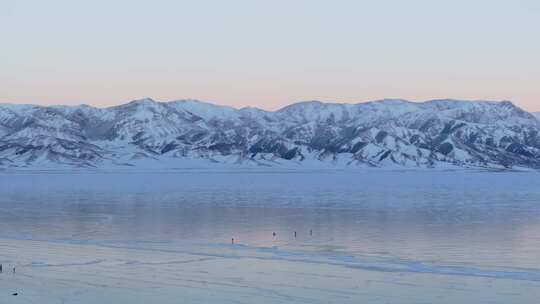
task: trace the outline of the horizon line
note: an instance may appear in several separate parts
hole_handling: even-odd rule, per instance
[[[135,102],[147,100],[158,103],[184,102],[189,101],[202,103],[239,110],[247,108],[254,108],[269,112],[278,111],[292,105],[304,103],[316,102],[318,103],[332,105],[354,105],[381,102],[390,101],[397,101],[415,104],[420,104],[437,101],[477,102],[496,103],[508,102],[517,107],[532,114],[540,111],[540,110],[532,110],[530,111],[518,105],[511,100],[505,99],[496,100],[492,99],[471,99],[449,98],[438,98],[422,100],[412,100],[401,98],[386,98],[367,100],[356,102],[343,102],[315,99],[311,99],[295,101],[286,104],[276,109],[267,109],[254,105],[242,106],[240,107],[221,103],[213,101],[194,98],[186,98],[167,100],[160,100],[150,97],[144,97],[125,101],[120,103],[106,106],[95,105],[91,103],[84,102],[76,104],[64,103],[41,104],[31,103],[26,103],[8,102],[0,101],[0,105],[18,105],[27,106],[50,107],[71,107],[86,106],[101,109],[111,108],[124,105]]]

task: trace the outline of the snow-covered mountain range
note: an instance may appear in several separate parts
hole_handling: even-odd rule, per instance
[[[315,167],[321,166],[342,167],[441,167],[540,168],[540,119],[509,102],[438,100],[415,103],[404,100],[383,100],[354,104],[325,103],[314,101],[296,103],[275,111],[266,111],[251,107],[239,109],[192,100],[160,102],[147,98],[104,109],[88,106],[49,106],[0,104],[0,168],[32,168],[136,166],[169,168],[197,165],[232,164],[245,165]]]

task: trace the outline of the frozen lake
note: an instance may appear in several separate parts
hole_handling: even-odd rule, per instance
[[[0,172],[0,262],[4,266],[0,277],[0,303],[520,303],[537,303],[540,296],[540,174],[528,172],[357,171],[204,171],[189,170],[177,172],[85,173],[70,174],[59,172]]]

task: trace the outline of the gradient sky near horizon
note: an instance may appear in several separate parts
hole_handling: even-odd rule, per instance
[[[0,0],[0,102],[47,104],[75,104],[86,103],[98,106],[114,105],[146,96],[159,100],[194,98],[237,107],[250,105],[272,110],[299,100],[354,102],[385,98],[403,98],[416,101],[438,98],[509,100],[530,111],[540,111],[540,0],[486,0],[330,1],[307,0],[147,1]]]

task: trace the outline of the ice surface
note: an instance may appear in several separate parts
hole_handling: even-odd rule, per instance
[[[540,293],[540,174],[532,172],[388,171],[374,170],[356,171],[205,170],[200,169],[172,172],[32,172],[12,172],[0,174],[0,261],[5,271],[0,275],[0,303],[537,303]]]

